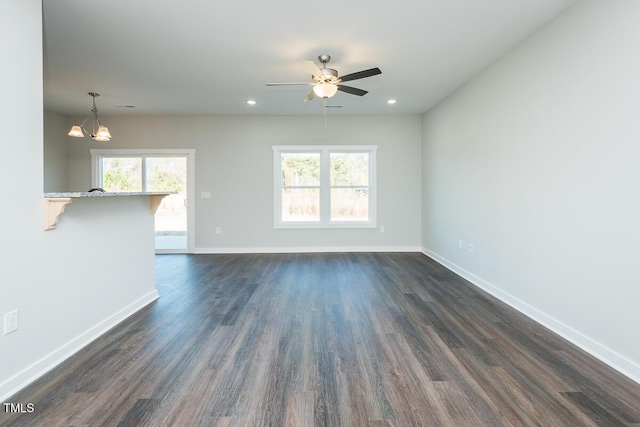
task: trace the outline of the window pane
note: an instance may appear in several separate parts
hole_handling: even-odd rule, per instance
[[[284,186],[315,186],[319,185],[320,179],[320,153],[281,153],[282,182]]]
[[[331,188],[331,221],[367,221],[369,217],[369,193],[368,188]]]
[[[319,206],[320,194],[319,189],[313,189],[304,188],[300,189],[282,189],[282,221],[319,221],[320,216]]]
[[[105,191],[112,192],[138,192],[142,191],[142,158],[102,158],[103,181],[102,186]]]
[[[330,153],[330,180],[332,186],[356,186],[360,185],[365,186],[369,185],[369,153]]]
[[[180,193],[186,193],[186,157],[159,157],[155,158],[146,158],[146,169],[147,191],[174,191]]]

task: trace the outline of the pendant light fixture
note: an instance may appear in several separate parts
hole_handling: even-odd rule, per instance
[[[98,112],[95,102],[96,97],[100,96],[100,94],[95,92],[87,92],[93,98],[93,106],[91,110],[91,114],[86,117],[82,124],[74,124],[68,134],[69,136],[76,137],[83,137],[88,134],[93,139],[97,141],[109,141],[111,138],[108,128],[100,123]],[[85,124],[89,117],[92,117],[92,131],[90,132],[85,128]]]

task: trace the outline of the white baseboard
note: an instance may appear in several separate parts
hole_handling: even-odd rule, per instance
[[[434,252],[426,248],[422,248],[422,253],[510,306],[533,320],[549,329],[614,369],[636,382],[640,384],[640,365],[626,358],[618,353],[534,307],[504,291]]]
[[[64,345],[49,354],[2,383],[0,383],[0,401],[5,402],[10,397],[73,355],[87,345],[118,324],[141,309],[160,297],[156,289],[150,292],[105,319]]]
[[[253,247],[209,248],[195,248],[193,253],[198,254],[232,254],[255,253],[328,253],[351,252],[421,252],[421,248],[412,246],[384,246],[380,247],[362,246],[356,246],[352,247]]]

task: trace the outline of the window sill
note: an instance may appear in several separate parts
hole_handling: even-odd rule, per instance
[[[296,222],[288,223],[282,223],[274,224],[274,229],[374,229],[377,227],[375,223],[371,222],[348,222],[321,223]]]

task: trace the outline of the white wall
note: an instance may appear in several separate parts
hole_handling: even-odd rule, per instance
[[[245,117],[235,116],[195,117],[191,116],[145,117],[101,117],[114,137],[108,143],[97,143],[86,138],[78,139],[69,138],[68,147],[69,186],[71,190],[85,190],[91,187],[89,149],[94,148],[195,148],[195,170],[196,192],[195,208],[196,236],[196,252],[272,251],[291,250],[420,250],[420,221],[421,116],[328,116],[326,131],[321,113],[313,117]],[[385,234],[377,229],[287,230],[273,228],[273,162],[272,145],[288,145],[323,144],[378,145],[378,225],[385,225]],[[211,199],[199,199],[201,191],[211,192]],[[215,235],[215,227],[222,227],[222,234]]]
[[[69,137],[67,135],[68,129],[66,116],[48,111],[44,112],[44,121],[45,133],[47,137],[44,142],[44,192],[63,192],[67,191],[67,141]]]
[[[638,271],[640,232],[640,118],[640,2],[633,0],[584,0],[573,7],[423,117],[423,241],[424,251],[633,377],[640,382],[640,341],[637,330],[640,323],[640,275]],[[467,244],[474,243],[474,254],[469,254]],[[458,248],[459,239],[463,239],[463,250]]]
[[[8,335],[0,334],[0,400],[6,402],[11,394],[78,349],[103,331],[155,297],[152,219],[146,197],[104,200],[78,201],[68,206],[55,231],[43,231],[43,112],[41,0],[11,0],[0,2],[0,51],[6,66],[0,67],[0,91],[3,101],[0,105],[0,139],[3,149],[3,158],[0,176],[3,194],[0,212],[3,250],[0,260],[0,315],[14,309],[19,309],[19,330]],[[109,211],[104,210],[106,204],[112,205]]]

